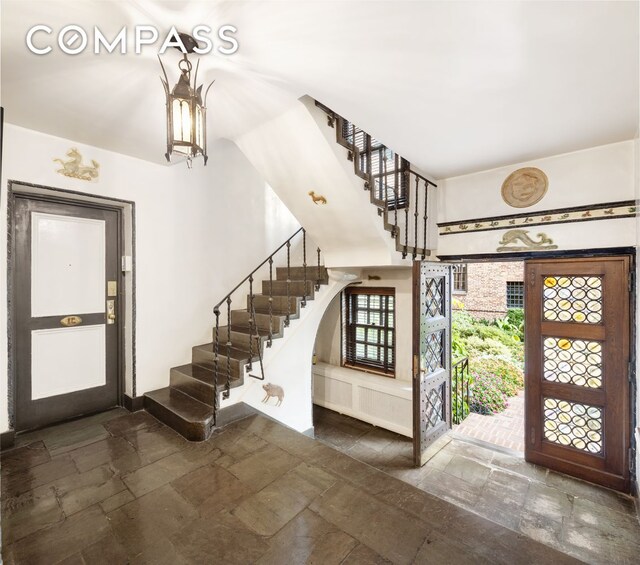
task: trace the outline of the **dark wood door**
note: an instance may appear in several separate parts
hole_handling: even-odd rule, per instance
[[[527,261],[525,268],[526,294],[525,321],[526,367],[525,457],[527,461],[628,493],[630,486],[629,460],[630,434],[629,362],[630,320],[629,258],[622,256],[601,258]]]
[[[413,347],[413,399],[414,411],[413,420],[414,462],[417,467],[425,464],[425,453],[431,444],[451,428],[451,302],[451,266],[436,263],[422,262],[415,262],[413,274],[413,300],[414,304],[413,323],[414,332]]]
[[[119,273],[119,216],[117,211],[43,200],[33,197],[16,196],[14,206],[13,327],[15,339],[15,431],[31,429],[117,405],[119,398],[119,341],[118,298],[120,294]]]

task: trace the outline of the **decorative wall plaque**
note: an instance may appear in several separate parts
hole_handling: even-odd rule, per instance
[[[544,233],[537,233],[537,240],[532,239],[529,235],[527,230],[515,229],[505,233],[499,242],[499,246],[496,252],[516,252],[529,251],[554,250],[558,248],[554,243],[552,239]]]
[[[518,208],[525,208],[533,205],[540,201],[546,193],[548,188],[548,179],[545,173],[540,169],[533,167],[525,167],[517,170],[511,173],[503,182],[501,191],[503,200],[510,206]]]
[[[66,154],[70,160],[64,161],[58,157],[52,160],[60,164],[61,168],[56,170],[57,173],[73,178],[89,181],[96,180],[99,175],[99,163],[94,160],[91,161],[91,165],[84,165],[82,156],[77,148],[71,148]]]

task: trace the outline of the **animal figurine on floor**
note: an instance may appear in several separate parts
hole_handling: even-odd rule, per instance
[[[316,195],[314,191],[310,191],[308,194],[316,205],[320,204],[325,205],[327,204],[327,201],[325,197],[321,195]]]
[[[267,383],[262,386],[266,394],[262,401],[264,403],[268,403],[271,397],[276,397],[277,399],[276,406],[280,406],[284,398],[284,392],[283,388],[277,385],[271,383]]]

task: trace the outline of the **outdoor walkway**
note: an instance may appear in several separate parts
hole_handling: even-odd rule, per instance
[[[424,467],[416,469],[412,462],[412,440],[388,431],[320,407],[314,407],[314,422],[316,437],[345,453],[442,499],[473,512],[513,531],[589,563],[598,564],[638,564],[640,554],[640,529],[632,498],[525,462],[522,458],[478,446],[469,442],[447,436],[439,439],[429,450],[431,457]],[[515,555],[513,563],[527,563],[527,558]],[[555,560],[531,562],[555,564]]]
[[[568,564],[576,561],[551,548],[410,485],[319,442],[258,415],[230,425],[203,443],[190,443],[145,412],[130,414],[121,409],[18,437],[19,447],[1,454],[3,559],[6,564],[28,565],[223,564],[400,564]]]
[[[471,412],[460,425],[454,426],[454,430],[460,434],[477,439],[518,452],[524,452],[524,390],[516,396],[508,399],[509,404],[505,411],[494,415],[482,415]]]

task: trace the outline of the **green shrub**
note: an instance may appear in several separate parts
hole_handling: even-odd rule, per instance
[[[524,388],[524,375],[522,369],[518,366],[506,359],[497,357],[485,357],[471,360],[471,370],[474,375],[492,375],[498,377],[499,388],[501,392],[508,396],[515,396],[518,392]]]
[[[524,342],[524,309],[520,308],[513,308],[508,310],[507,316],[506,318],[512,326],[516,334],[519,338],[521,342]]]
[[[470,410],[473,412],[485,415],[491,415],[503,411],[507,406],[507,397],[501,390],[501,378],[491,373],[476,373],[472,370],[473,384],[471,389]]]
[[[506,317],[492,322],[474,319],[469,313],[463,310],[457,310],[453,312],[452,334],[452,350],[454,359],[458,359],[466,356],[472,359],[485,356],[499,356],[510,360],[520,368],[524,368],[524,349],[523,345],[524,319],[523,309],[510,309]]]
[[[475,335],[473,335],[466,338],[465,343],[469,358],[472,359],[485,356],[501,356],[511,358],[511,352],[509,348],[501,342],[491,338],[484,339]]]

